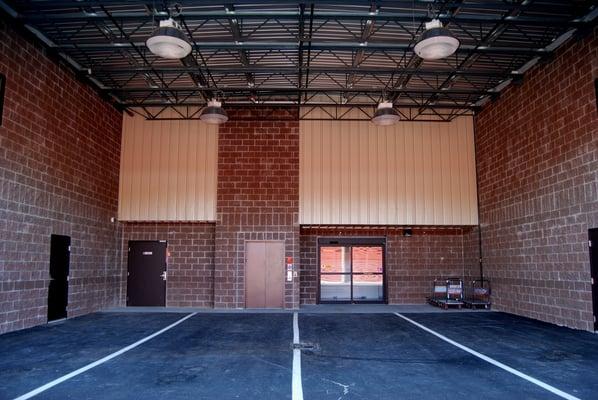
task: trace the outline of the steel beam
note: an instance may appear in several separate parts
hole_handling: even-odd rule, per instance
[[[358,87],[349,88],[341,87],[327,87],[309,88],[266,86],[256,86],[254,89],[264,93],[283,93],[300,91],[312,93],[316,92],[331,93],[380,93],[384,88]],[[388,91],[416,94],[429,94],[436,93],[462,95],[484,95],[493,93],[492,91],[484,90],[454,89],[442,90],[431,88],[422,89],[396,88]],[[159,92],[164,91],[186,92],[202,90],[201,88],[190,86],[179,86],[169,85],[171,86],[158,88],[146,87],[133,87],[111,88],[105,89],[110,92],[127,93]],[[218,90],[222,92],[245,92],[253,89],[246,87],[220,87]]]
[[[247,67],[229,66],[210,66],[209,71],[213,73],[224,74],[238,74],[249,73],[258,74],[262,73],[275,74],[297,74],[301,69],[304,73],[308,69],[312,72],[316,73],[363,74],[388,74],[402,72],[418,75],[435,76],[441,76],[453,74],[466,76],[479,77],[493,77],[500,78],[512,75],[518,75],[514,72],[508,72],[496,70],[474,70],[442,68],[434,69],[420,68],[422,69],[391,67],[341,67],[301,66],[292,66],[252,65]],[[154,70],[158,72],[167,74],[172,73],[174,74],[197,71],[194,67],[174,66],[135,67],[101,67],[92,69],[92,73],[103,74],[142,73]],[[200,70],[206,68],[199,66]]]
[[[295,98],[286,102],[260,102],[256,103],[249,101],[240,101],[232,100],[223,102],[223,107],[230,108],[259,107],[285,107],[296,108],[298,104]],[[138,102],[133,100],[129,100],[122,103],[128,107],[149,107],[172,106],[204,107],[207,103],[199,101],[187,101],[179,103],[174,103],[161,100]],[[355,108],[359,107],[376,109],[376,105],[361,102],[357,103],[346,103],[348,104],[318,102],[301,103],[301,107],[326,107],[349,108]],[[429,106],[425,108],[430,109],[465,110],[477,111],[480,108],[472,105],[466,106],[451,104],[444,104],[440,103],[435,106]],[[419,109],[423,106],[419,104],[402,102],[395,105],[395,108],[408,108]]]
[[[564,17],[546,17],[516,16],[502,20],[500,16],[473,13],[464,15],[440,14],[436,17],[445,23],[453,22],[477,24],[483,24],[502,23],[512,25],[576,27],[586,25],[581,19],[571,19]],[[369,19],[378,21],[416,22],[421,23],[429,20],[428,12],[424,11],[418,11],[401,13],[393,12],[382,12],[376,13],[366,12],[333,12],[315,11],[314,16],[314,21],[337,20],[365,20]],[[296,11],[236,11],[232,12],[220,11],[184,11],[180,14],[186,19],[198,21],[236,18],[241,20],[246,19],[260,20],[270,18],[299,20],[300,12]],[[60,22],[106,20],[108,16],[98,13],[87,13],[83,12],[69,13],[48,13],[39,12],[27,14],[20,14],[18,18],[25,23],[37,23],[47,21]],[[118,20],[132,22],[136,21],[143,22],[153,17],[144,12],[113,12],[112,16]],[[166,18],[169,16],[158,13],[157,17]],[[506,11],[514,7],[511,5]]]
[[[27,6],[36,9],[74,8],[88,6],[96,6],[100,4],[107,5],[145,6],[148,2],[147,0],[50,0],[42,1],[28,2]],[[411,8],[415,6],[419,6],[419,8],[426,8],[435,0],[375,0],[381,6],[390,7]],[[481,2],[467,4],[467,8],[475,9],[494,10],[507,10],[512,8],[512,4],[506,1],[489,0]],[[346,5],[363,6],[363,0],[317,0],[318,5]],[[184,4],[186,7],[207,6],[222,6],[222,0],[185,0]],[[297,5],[297,0],[260,0],[258,4],[273,5]],[[240,5],[256,4],[256,0],[235,0],[235,4]],[[555,9],[562,9],[563,5],[550,5]],[[171,0],[164,3],[177,3],[177,1]]]
[[[296,52],[299,47],[299,42],[265,41],[251,41],[239,42],[205,41],[196,43],[193,47],[197,49],[226,50],[286,50]],[[393,42],[370,42],[366,43],[332,41],[328,42],[313,42],[311,46],[312,50],[324,50],[351,51],[359,49],[378,51],[394,51],[401,52],[413,50],[413,46],[409,44]],[[145,42],[117,42],[109,43],[93,41],[77,41],[75,42],[65,42],[51,46],[59,50],[72,50],[76,49],[87,51],[116,51],[135,47],[140,48],[145,47]],[[542,56],[550,52],[542,48],[462,45],[457,49],[457,53],[491,53],[511,55],[519,55]]]

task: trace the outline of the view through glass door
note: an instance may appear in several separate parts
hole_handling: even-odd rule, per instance
[[[323,240],[319,247],[320,272],[319,277],[320,288],[319,293],[319,299],[320,303],[335,302],[355,303],[364,302],[385,302],[384,273],[384,244],[360,243],[354,239],[346,240],[354,243],[341,243],[335,240]]]

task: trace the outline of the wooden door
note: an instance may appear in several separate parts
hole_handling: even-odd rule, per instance
[[[246,241],[246,262],[245,275],[246,297],[246,308],[283,308],[284,304],[284,275],[285,271],[284,256],[284,241]]]

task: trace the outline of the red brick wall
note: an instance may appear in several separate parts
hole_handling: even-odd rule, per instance
[[[130,240],[166,240],[169,254],[167,269],[168,273],[166,293],[166,306],[175,307],[213,307],[214,238],[215,224],[203,223],[151,223],[123,223],[123,272],[126,277],[127,263],[126,246]]]
[[[217,220],[215,232],[215,308],[245,307],[244,249],[246,240],[281,240],[285,242],[285,256],[294,258],[295,265],[299,263],[299,234],[298,215],[299,193],[299,122],[295,114],[290,121],[288,111],[277,110],[238,109],[230,111],[231,121],[219,128],[218,157]],[[298,278],[294,282],[285,284],[285,307],[293,308],[299,305]]]
[[[479,260],[480,260],[479,237],[479,228],[475,226],[464,231],[463,240],[464,269],[464,280],[469,284],[474,279],[480,279],[481,277],[480,265]]]
[[[72,236],[68,315],[74,316],[119,304],[121,280],[119,257],[120,241],[117,225],[110,222],[110,218],[116,216],[117,210],[121,123],[121,113],[100,99],[91,88],[77,81],[69,70],[50,61],[39,47],[26,40],[0,19],[0,71],[7,77],[3,124],[0,131],[0,333],[46,323],[50,238],[51,233]]]
[[[318,270],[317,237],[322,236],[344,236],[365,237],[369,236],[386,237],[386,270],[388,303],[412,304],[423,303],[430,292],[434,278],[449,277],[467,277],[477,266],[471,267],[471,258],[463,253],[466,240],[471,234],[472,228],[414,228],[412,237],[405,237],[401,228],[374,227],[368,228],[355,227],[347,228],[301,228],[301,280],[300,299],[302,304],[315,304],[317,300]]]
[[[498,309],[576,328],[591,330],[592,315],[588,237],[588,229],[598,225],[598,114],[594,90],[594,79],[598,77],[598,29],[584,40],[567,45],[549,65],[538,66],[528,73],[522,86],[510,86],[498,101],[489,105],[480,113],[475,122],[482,236],[485,275],[493,280],[494,303]]]

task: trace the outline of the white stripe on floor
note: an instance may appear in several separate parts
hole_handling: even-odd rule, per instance
[[[292,400],[303,400],[302,380],[301,371],[301,349],[293,349],[293,358],[292,381]],[[298,314],[296,311],[293,315],[293,344],[299,344],[299,333],[298,318]]]
[[[410,319],[399,313],[393,313],[396,315],[423,330],[460,349],[491,364],[532,383],[556,395],[568,400],[581,400],[578,398],[554,387],[504,364],[476,351],[450,339]]]
[[[178,320],[172,324],[144,338],[109,355],[61,377],[50,382],[14,399],[16,400],[23,400],[31,398],[59,384],[85,372],[129,351],[169,330],[197,314],[197,311]]]

